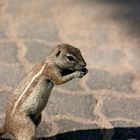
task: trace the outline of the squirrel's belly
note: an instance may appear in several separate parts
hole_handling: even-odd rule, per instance
[[[54,85],[52,82],[48,81],[47,81],[44,79],[42,80],[38,83],[36,87],[30,95],[30,97],[29,95],[23,104],[22,103],[21,110],[29,114],[36,115],[40,114],[45,107],[48,101],[49,96]]]

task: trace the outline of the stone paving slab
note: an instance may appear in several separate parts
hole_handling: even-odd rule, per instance
[[[68,95],[60,93],[54,93],[50,98],[49,103],[48,101],[48,106],[45,110],[48,115],[64,115],[71,114],[75,116],[76,117],[87,119],[91,119],[91,120],[93,119],[94,121],[95,117],[95,116],[93,112],[93,109],[96,104],[96,100],[91,96],[84,95],[82,96],[76,96]]]
[[[0,45],[0,61],[1,63],[5,63],[6,65],[6,63],[10,64],[14,63],[12,64],[17,63],[18,63],[16,56],[17,52],[17,48],[15,43],[13,42],[1,42]]]
[[[137,0],[125,0],[121,1],[115,0],[59,0],[42,0],[38,1],[32,0],[1,0],[0,3],[0,125],[2,125],[4,121],[4,114],[6,104],[13,91],[22,78],[23,78],[32,66],[46,57],[54,46],[59,43],[68,43],[78,47],[81,51],[87,63],[87,67],[89,68],[89,72],[83,79],[77,79],[63,85],[55,87],[48,103],[48,104],[43,113],[43,119],[38,129],[38,139],[55,140],[136,140],[140,140],[140,104],[139,106],[140,98],[140,23],[140,2]],[[6,134],[3,139],[10,138]]]
[[[49,53],[51,51],[51,47],[50,46],[43,43],[40,43],[36,41],[31,41],[29,42],[30,41],[24,43],[27,48],[26,57],[27,60],[32,63],[38,63],[44,59]]]

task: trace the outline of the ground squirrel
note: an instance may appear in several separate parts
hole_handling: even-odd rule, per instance
[[[5,121],[4,125],[0,129],[0,135],[1,135],[7,132],[11,134],[15,137],[16,140],[33,140],[35,137],[36,133],[36,129],[39,124],[41,120],[41,113],[45,107],[48,101],[49,96],[53,87],[56,83],[56,85],[62,84],[73,79],[74,78],[80,78],[84,76],[87,72],[86,63],[81,54],[80,50],[70,45],[66,44],[63,44],[56,46],[47,58],[39,64],[34,67],[28,74],[20,83],[15,90],[12,98],[7,106],[6,113]]]

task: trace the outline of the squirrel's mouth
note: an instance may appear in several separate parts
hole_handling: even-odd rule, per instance
[[[61,71],[62,76],[64,76],[74,73],[76,71],[81,71],[87,73],[87,68],[84,68],[80,69],[65,69]]]
[[[76,70],[65,69],[61,71],[62,76],[68,75],[75,72]]]

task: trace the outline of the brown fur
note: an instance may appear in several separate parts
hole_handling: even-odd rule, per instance
[[[15,90],[13,95],[12,98],[7,106],[4,126],[0,129],[0,135],[1,135],[7,132],[11,134],[18,140],[33,140],[35,137],[36,133],[36,129],[39,124],[41,120],[41,113],[44,108],[46,105],[50,94],[54,84],[62,84],[69,81],[74,78],[80,78],[86,74],[87,72],[88,71],[84,72],[83,73],[82,68],[86,66],[86,64],[79,50],[79,49],[67,44],[61,44],[54,48],[54,49],[46,59],[39,64],[34,67],[28,74],[20,83]],[[61,73],[66,69],[67,70],[72,68],[73,72],[63,76]],[[69,60],[66,55],[71,55],[73,56],[75,60],[73,61]]]

